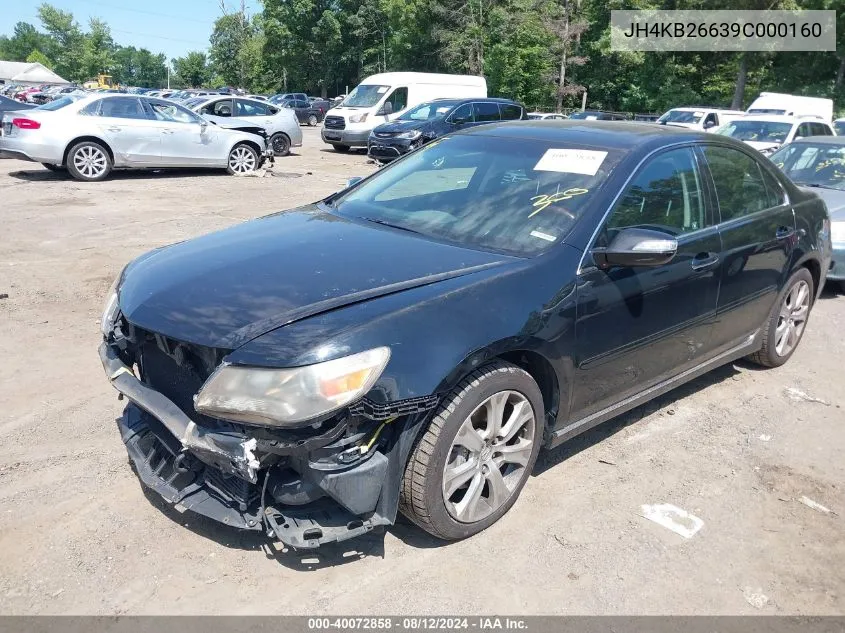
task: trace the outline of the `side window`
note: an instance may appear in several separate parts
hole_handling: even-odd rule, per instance
[[[473,109],[471,104],[464,104],[453,111],[449,118],[451,123],[464,123],[473,122]]]
[[[301,100],[297,101],[297,107],[300,108],[309,108],[310,106],[309,102],[306,100]]]
[[[499,109],[497,103],[485,102],[477,102],[473,104],[475,122],[491,122],[500,120]]]
[[[80,114],[91,116],[95,116],[99,115],[100,107],[105,100],[101,99],[92,102],[80,110]]]
[[[767,208],[773,208],[785,204],[786,200],[784,189],[774,176],[771,175],[767,170],[760,166],[761,173],[765,186],[767,194]]]
[[[175,103],[160,101],[149,101],[148,103],[156,120],[169,122],[188,123],[202,123],[203,119],[189,110]]]
[[[392,103],[392,110],[394,114],[406,108],[408,99],[408,87],[401,87],[395,89],[385,101]]]
[[[607,224],[607,229],[620,229],[632,227],[640,227],[663,231],[672,235],[679,235],[709,226],[702,196],[701,178],[692,149],[684,148],[666,152],[654,157],[640,172],[618,201]]]
[[[141,103],[137,98],[125,97],[115,97],[117,98],[104,99],[101,101],[100,112],[100,116],[127,119],[148,119]]]
[[[797,130],[795,134],[795,138],[799,137],[803,137],[812,136],[811,123],[803,123],[799,125]]]
[[[715,185],[722,222],[754,213],[771,207],[770,194],[764,182],[761,169],[757,161],[741,151],[732,148],[706,145],[703,150]]]
[[[231,99],[226,99],[218,101],[209,104],[202,109],[202,113],[223,117],[228,117],[232,116],[233,110],[233,104]]]
[[[236,99],[236,116],[266,116],[268,113],[267,108],[263,103]]]
[[[812,123],[811,126],[812,134],[815,136],[823,136],[832,135],[830,128],[826,125],[822,123]]]
[[[516,120],[521,119],[522,115],[522,109],[520,106],[513,104],[500,104],[501,120]]]

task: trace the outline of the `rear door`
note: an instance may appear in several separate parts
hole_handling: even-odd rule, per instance
[[[136,96],[103,98],[95,108],[93,103],[89,107],[97,116],[97,126],[104,139],[112,149],[116,165],[140,165],[157,164],[161,159],[160,131],[158,123],[149,116],[142,103]]]
[[[619,267],[600,270],[587,253],[577,280],[576,368],[569,420],[577,420],[599,411],[701,362],[708,357],[712,345],[710,335],[717,308],[719,281],[716,273],[721,245],[699,157],[691,146],[666,150],[648,159],[619,198],[597,235],[593,247],[607,246],[615,234],[624,228],[639,227],[664,232],[678,241],[678,252],[668,264],[654,267]]]
[[[713,331],[713,344],[720,349],[735,346],[759,329],[767,318],[788,271],[793,248],[797,242],[794,214],[783,189],[770,171],[770,163],[753,152],[721,145],[705,145],[702,149],[719,212],[719,229],[722,245],[719,268],[720,288],[716,322]]]

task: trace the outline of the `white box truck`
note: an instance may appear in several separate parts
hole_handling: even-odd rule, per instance
[[[832,99],[800,96],[778,93],[762,92],[747,109],[747,114],[768,114],[798,117],[817,117],[830,125],[833,119],[833,103]]]
[[[487,97],[487,87],[485,78],[479,76],[404,72],[393,72],[373,75],[366,78],[335,108],[331,109],[326,115],[321,133],[323,141],[330,144],[338,151],[346,151],[351,147],[366,147],[370,131],[409,108],[434,99],[443,98],[460,98]]]

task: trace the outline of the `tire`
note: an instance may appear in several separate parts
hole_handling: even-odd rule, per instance
[[[100,181],[106,178],[112,169],[113,163],[109,153],[102,144],[92,141],[83,141],[72,146],[68,153],[65,163],[69,172],[73,178],[81,181],[92,182]]]
[[[797,348],[805,330],[813,304],[815,293],[813,277],[807,268],[800,268],[791,275],[778,298],[763,328],[763,340],[761,349],[748,357],[748,360],[764,367],[778,367],[786,363]]]
[[[41,163],[45,168],[53,172],[62,172],[66,170],[64,166],[56,164],[48,163]]]
[[[543,436],[544,407],[541,392],[532,377],[519,367],[498,360],[473,372],[463,380],[446,396],[412,450],[406,464],[400,491],[400,511],[423,530],[443,540],[463,539],[486,529],[507,512],[516,500],[535,464]],[[522,420],[530,415],[532,420],[515,425],[502,441],[483,437],[492,430],[487,423],[489,414],[501,410],[505,421]],[[495,447],[511,447],[507,454],[518,462],[494,462],[495,458],[503,459],[505,453]],[[452,480],[446,489],[447,467]],[[483,421],[483,429],[475,427]]]
[[[845,281],[839,281],[837,282],[839,290],[839,291],[845,294]]]
[[[252,146],[247,143],[239,143],[232,148],[227,159],[227,170],[229,174],[236,175],[241,175],[254,172],[258,167],[260,163],[260,158],[258,153]]]
[[[350,150],[350,146],[346,145],[338,144],[332,144],[334,150],[340,153],[346,153]]]
[[[275,156],[283,157],[289,155],[290,151],[290,138],[285,134],[280,132],[273,135],[270,139],[270,146],[273,150]]]
[[[308,125],[313,127],[317,125],[319,121],[318,120],[317,116],[313,114],[310,114],[308,118]]]

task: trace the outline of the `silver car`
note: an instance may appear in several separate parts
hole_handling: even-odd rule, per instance
[[[220,95],[202,100],[191,100],[189,107],[194,111],[211,120],[218,121],[227,117],[237,117],[244,120],[256,122],[266,129],[270,139],[269,144],[276,156],[288,156],[291,147],[298,147],[302,145],[302,132],[294,111],[286,108],[280,108],[272,104],[248,98],[228,95]]]
[[[209,167],[226,169],[233,174],[247,173],[259,168],[268,151],[265,138],[254,132],[262,131],[257,127],[248,132],[215,125],[174,102],[124,94],[93,94],[78,98],[73,96],[63,97],[37,108],[19,112],[5,112],[0,123],[0,152],[42,163],[50,170],[66,168],[75,179],[86,181],[101,181],[115,168]]]

